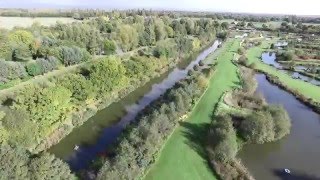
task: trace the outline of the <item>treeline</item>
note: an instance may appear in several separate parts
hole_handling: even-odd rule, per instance
[[[0,30],[0,61],[1,65],[0,74],[0,84],[5,84],[15,80],[25,80],[31,77],[46,73],[53,70],[82,63],[90,60],[97,55],[105,55],[120,54],[137,49],[147,47],[151,47],[148,53],[157,57],[164,56],[174,61],[182,55],[207,44],[208,42],[213,40],[216,34],[223,32],[227,28],[220,26],[219,23],[211,19],[204,18],[200,19],[188,18],[173,19],[168,16],[158,17],[149,17],[136,15],[121,18],[113,14],[112,19],[107,16],[103,16],[82,22],[75,22],[71,24],[64,24],[58,23],[54,26],[50,27],[45,27],[35,24],[29,28],[16,28],[10,31],[4,30]]]
[[[223,179],[250,179],[252,178],[246,169],[241,164],[237,162],[236,155],[242,145],[248,143],[261,144],[278,140],[290,133],[291,124],[290,119],[286,111],[283,107],[276,105],[267,105],[261,95],[254,93],[255,86],[253,82],[253,73],[247,72],[250,70],[242,68],[240,73],[242,78],[243,89],[239,90],[234,90],[229,98],[224,98],[222,103],[227,103],[230,109],[222,109],[220,104],[216,109],[215,114],[212,119],[212,123],[208,133],[207,146],[208,155],[211,163],[215,170],[221,177]]]
[[[153,102],[142,111],[137,117],[134,122],[127,127],[118,141],[115,145],[112,151],[116,154],[114,157],[106,157],[99,160],[104,164],[99,171],[97,179],[134,179],[142,176],[145,171],[154,162],[157,155],[156,154],[164,143],[168,136],[173,131],[175,127],[193,107],[208,85],[208,78],[212,74],[214,66],[209,69],[204,70],[205,74],[198,72],[193,73],[185,79],[178,82],[162,96]],[[100,167],[96,162],[95,164],[95,168]]]
[[[18,17],[63,17],[76,18],[80,17],[80,19],[101,16],[119,17],[124,17],[137,15],[146,16],[154,16],[187,17],[209,18],[216,19],[234,19],[237,21],[265,22],[272,21],[284,21],[295,24],[299,22],[310,23],[320,23],[319,18],[315,17],[306,17],[291,15],[257,15],[242,13],[228,13],[206,12],[201,12],[179,11],[161,11],[145,9],[139,9],[117,10],[113,10],[109,11],[100,9],[59,9],[50,11],[46,10],[40,11],[42,10],[16,9],[1,9],[0,14],[1,16]]]
[[[29,180],[43,180],[62,179],[66,179],[71,180],[76,178],[71,172],[67,164],[66,164],[61,160],[56,158],[52,155],[46,153],[35,155],[30,154],[29,152],[22,148],[8,145],[0,144],[0,172],[1,176],[0,179],[6,180],[9,179],[16,180],[20,179]]]
[[[156,75],[164,68],[168,66],[168,62],[154,57],[138,56],[123,60],[112,56],[105,58],[101,58],[95,61],[77,69],[73,72],[69,72],[53,77],[47,81],[29,84],[18,90],[13,92],[7,97],[3,96],[2,105],[0,108],[1,115],[0,138],[0,142],[5,142],[30,148],[31,150],[49,135],[57,129],[64,129],[65,132],[69,132],[75,126],[81,124],[85,119],[81,118],[81,115],[87,112],[96,111],[100,103],[110,103],[116,100],[122,94],[126,94],[131,90],[143,82]],[[133,88],[131,84],[136,84]],[[72,120],[72,123],[67,123]]]

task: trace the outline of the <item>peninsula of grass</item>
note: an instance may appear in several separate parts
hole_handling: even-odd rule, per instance
[[[305,96],[314,100],[315,101],[320,102],[320,87],[314,85],[310,83],[302,81],[297,79],[293,79],[291,76],[280,71],[273,67],[263,63],[260,59],[261,59],[261,54],[265,51],[270,47],[270,43],[266,41],[264,41],[260,46],[254,47],[248,50],[247,53],[248,63],[250,64],[252,63],[256,64],[254,68],[265,73],[278,77],[280,81],[284,85],[285,85],[293,91],[296,91],[300,93],[305,95]]]
[[[219,54],[216,60],[217,64],[215,73],[211,79],[208,89],[192,112],[188,119],[180,124],[169,139],[160,154],[158,159],[148,172],[144,178],[148,180],[155,179],[182,179],[186,180],[209,179],[216,179],[216,176],[210,166],[205,148],[205,141],[210,122],[211,122],[212,109],[218,102],[223,93],[239,86],[239,78],[237,72],[237,67],[232,62],[234,52],[238,49],[240,41],[232,39],[226,42]],[[213,61],[215,58],[215,54],[213,54],[208,57],[206,61]]]

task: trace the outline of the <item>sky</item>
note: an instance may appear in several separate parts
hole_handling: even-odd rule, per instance
[[[320,15],[320,0],[0,0],[0,7],[3,8],[89,8],[112,9],[131,9],[142,8],[162,10],[179,10],[202,11],[229,12],[263,13],[276,14],[286,14],[309,15]]]

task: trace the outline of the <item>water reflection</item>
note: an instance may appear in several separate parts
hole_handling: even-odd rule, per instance
[[[64,159],[68,162],[71,168],[76,171],[87,167],[93,159],[94,159],[99,155],[104,155],[106,151],[116,140],[124,128],[130,121],[134,120],[138,113],[153,101],[165,93],[165,91],[173,86],[178,81],[186,77],[189,70],[192,69],[195,64],[204,59],[211,53],[215,51],[220,43],[217,40],[213,45],[202,52],[192,61],[187,63],[183,61],[178,67],[156,79],[151,81],[143,87],[139,88],[128,96],[116,103],[114,103],[110,106],[100,111],[83,125],[73,130],[73,132],[65,138],[58,144],[51,148],[50,152],[54,153],[55,155]],[[76,146],[80,147],[76,150],[72,149]],[[101,127],[99,128],[94,128],[92,127]],[[185,68],[181,68],[182,65]]]
[[[242,160],[244,164],[254,176],[257,179],[262,180],[279,179],[278,175],[274,173],[274,169],[282,169],[286,168],[302,174],[311,174],[320,177],[320,173],[319,169],[320,165],[320,155],[319,157],[320,141],[319,137],[320,135],[320,116],[309,108],[300,102],[293,96],[287,92],[270,83],[266,80],[265,75],[255,75],[258,82],[258,87],[257,91],[261,92],[269,104],[280,104],[287,110],[292,122],[292,126],[291,133],[287,136],[279,141],[260,145],[245,145],[239,153],[239,156]]]
[[[295,79],[299,79],[303,81],[308,82],[315,85],[320,86],[320,81],[308,76],[306,76],[298,72],[286,70],[284,70],[289,68],[289,67],[279,63],[276,60],[276,54],[271,52],[265,52],[267,53],[263,53],[261,57],[262,61],[266,64],[271,65],[285,73],[289,75],[293,78]],[[302,71],[306,71],[310,69],[312,67],[299,65],[294,67],[294,70],[298,71],[298,70]]]

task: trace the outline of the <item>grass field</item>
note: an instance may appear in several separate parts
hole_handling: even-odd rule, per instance
[[[224,92],[240,85],[237,73],[237,68],[231,61],[233,58],[233,53],[239,48],[239,41],[234,40],[230,40],[222,47],[226,50],[221,52],[218,57],[218,62],[215,73],[211,79],[208,89],[192,112],[188,119],[179,126],[168,140],[163,149],[157,162],[155,163],[144,179],[151,180],[155,179],[164,180],[162,179],[171,180],[181,179],[185,180],[216,179],[216,178],[208,163],[206,154],[203,143],[205,142],[207,129],[211,120],[210,116],[212,115],[213,109],[215,104],[218,103],[219,99]],[[207,60],[214,60],[214,54],[209,56]]]
[[[56,24],[57,21],[59,21],[63,23],[71,23],[75,21],[77,21],[72,18],[60,18],[52,17],[54,18],[48,17],[39,17],[35,18],[27,17],[1,17],[0,15],[0,28],[9,29],[9,30],[15,27],[15,26],[20,27],[30,27],[34,22],[38,22],[42,25],[46,26],[50,26]]]
[[[289,87],[293,89],[297,90],[301,93],[310,98],[312,98],[317,101],[320,102],[320,87],[313,85],[310,83],[295,79],[294,79],[290,76],[282,72],[281,72],[275,68],[261,62],[260,59],[262,52],[266,50],[265,48],[269,47],[270,44],[268,42],[264,41],[260,47],[255,47],[248,50],[247,55],[249,63],[251,63],[255,62],[256,64],[256,68],[276,76],[285,84]]]

